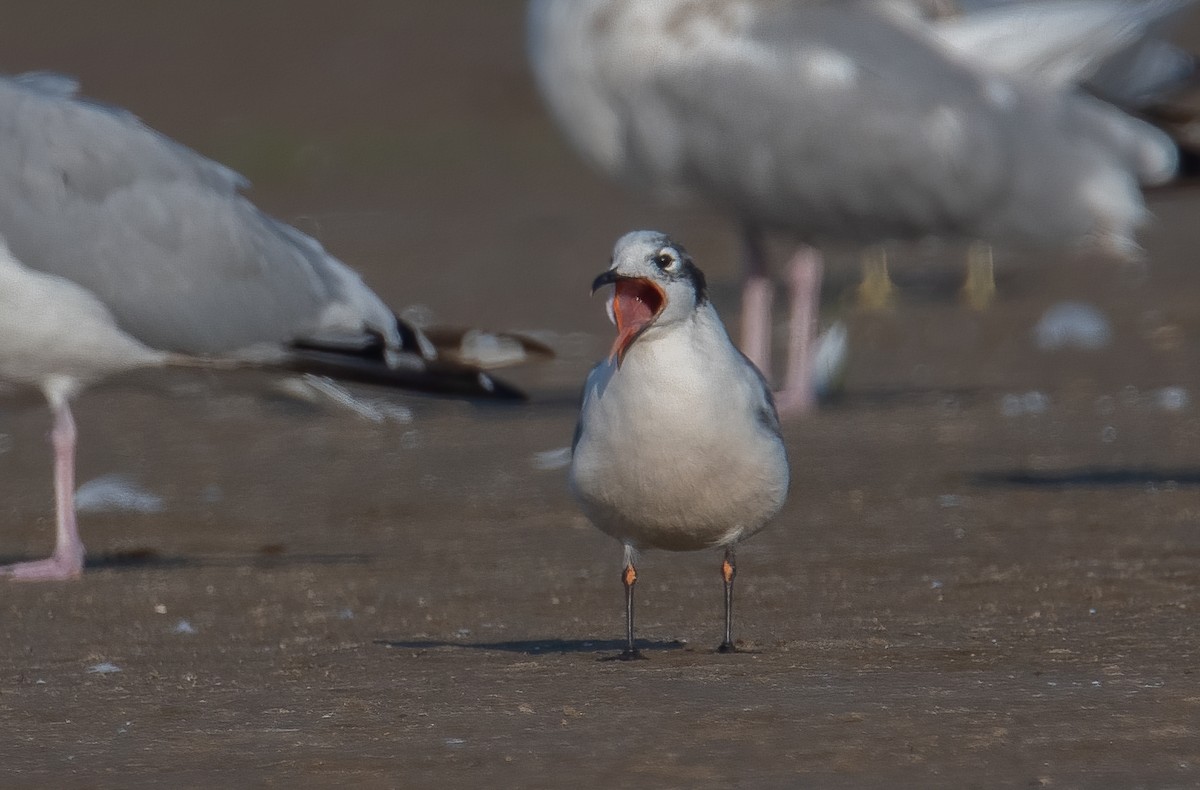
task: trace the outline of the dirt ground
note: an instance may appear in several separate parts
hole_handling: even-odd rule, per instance
[[[794,489],[782,516],[740,550],[737,630],[744,652],[718,656],[721,590],[717,554],[647,554],[641,567],[639,631],[651,660],[629,664],[597,660],[614,652],[623,629],[618,546],[584,522],[565,491],[565,471],[542,468],[539,454],[569,443],[581,379],[611,337],[600,302],[586,296],[617,235],[635,227],[662,227],[686,243],[709,274],[719,310],[736,319],[736,240],[726,220],[699,210],[666,209],[604,182],[577,163],[543,115],[522,63],[521,1],[168,3],[144,2],[8,4],[0,34],[0,69],[53,69],[81,76],[90,95],[129,107],[157,128],[247,173],[261,206],[316,235],[399,308],[443,322],[535,331],[559,350],[557,361],[512,374],[533,396],[529,405],[505,408],[394,395],[412,414],[378,423],[278,395],[271,376],[175,374],[112,382],[79,398],[80,481],[119,472],[163,499],[161,513],[85,513],[89,571],[79,583],[4,586],[0,613],[0,787],[1200,787],[1200,368],[1200,274],[1195,265],[1199,192],[1156,195],[1146,266],[1001,257],[998,303],[983,314],[962,308],[953,296],[962,270],[953,260],[897,268],[903,298],[892,312],[864,315],[843,305],[856,270],[835,255],[826,308],[849,323],[851,349],[843,394],[814,416],[785,425]],[[45,554],[52,534],[47,413],[33,400],[0,402],[0,560]],[[1030,332],[1048,307],[1068,299],[1092,303],[1109,318],[1113,339],[1103,350],[1038,351]]]

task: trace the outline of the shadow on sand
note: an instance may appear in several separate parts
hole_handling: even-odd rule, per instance
[[[988,487],[1002,487],[1006,486],[1055,489],[1070,488],[1098,488],[1132,486],[1157,486],[1161,485],[1194,486],[1200,485],[1200,469],[1168,469],[1160,470],[1149,468],[1107,469],[1086,467],[1082,468],[1041,472],[1018,470],[978,473],[971,476],[971,484]]]
[[[415,650],[429,650],[449,648],[516,653],[532,655],[587,653],[618,653],[626,648],[624,640],[524,640],[478,643],[454,642],[431,640],[415,640],[407,641],[378,639],[374,644],[396,649]],[[681,650],[687,646],[680,641],[652,641],[636,640],[638,649],[656,651]]]
[[[367,554],[313,554],[265,553],[222,556],[210,555],[185,557],[181,556],[165,555],[152,548],[138,548],[129,550],[105,553],[88,554],[85,560],[85,572],[105,570],[118,571],[166,569],[234,567],[275,568],[298,567],[312,565],[367,565],[371,559]],[[14,564],[40,558],[21,556],[0,557],[0,565]]]

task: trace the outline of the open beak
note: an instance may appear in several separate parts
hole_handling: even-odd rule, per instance
[[[658,317],[666,306],[666,294],[655,282],[646,278],[621,276],[610,269],[596,278],[592,285],[592,294],[602,287],[611,284],[616,287],[611,305],[611,314],[618,331],[617,337],[611,349],[609,359],[615,359],[619,368],[630,346]]]

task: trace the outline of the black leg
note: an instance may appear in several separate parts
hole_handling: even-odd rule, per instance
[[[631,560],[627,560],[622,575],[622,581],[625,592],[626,616],[626,649],[620,654],[612,658],[624,661],[641,660],[646,657],[636,648],[634,638],[634,588],[637,578],[636,568]]]
[[[721,568],[724,585],[724,638],[717,651],[721,653],[732,653],[737,651],[733,642],[732,631],[733,583],[736,574],[735,555],[732,547],[727,547]]]

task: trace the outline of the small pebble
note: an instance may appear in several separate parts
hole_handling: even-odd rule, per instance
[[[1036,391],[1031,391],[1026,393],[1016,394],[1006,394],[1001,398],[1000,409],[1003,416],[1010,418],[1025,415],[1036,415],[1044,413],[1049,407],[1050,401],[1049,397],[1043,393]]]
[[[1168,386],[1155,391],[1152,396],[1157,407],[1164,411],[1177,412],[1186,409],[1190,404],[1190,397],[1187,390],[1182,387],[1174,386]]]
[[[1046,311],[1033,329],[1034,342],[1041,351],[1048,351],[1072,348],[1087,350],[1099,350],[1109,345],[1112,338],[1111,325],[1104,313],[1095,306],[1083,302],[1067,301],[1052,306]]]
[[[119,474],[109,474],[89,481],[80,486],[74,495],[77,512],[118,512],[157,513],[163,511],[163,502],[162,498],[138,486],[127,476]]]

